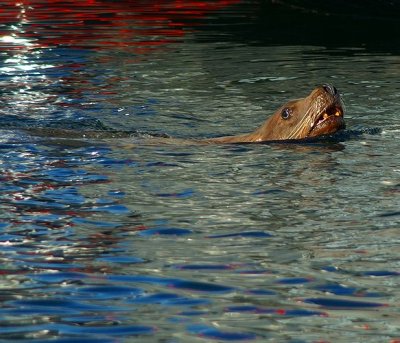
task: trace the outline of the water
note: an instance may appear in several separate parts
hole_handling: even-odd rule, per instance
[[[257,31],[269,15],[258,2],[216,1],[205,5],[195,1],[180,7],[178,3],[126,2],[43,2],[38,0],[13,4],[2,2],[0,69],[1,96],[0,273],[0,336],[3,341],[56,342],[220,342],[231,341],[278,342],[395,342],[400,339],[398,318],[399,288],[399,215],[400,165],[398,155],[400,90],[398,49],[390,44],[388,35],[376,41],[327,37],[326,45],[311,39],[296,40]],[[317,83],[330,82],[340,89],[345,99],[347,128],[361,134],[338,141],[312,144],[277,144],[208,146],[141,144],[137,137],[166,134],[177,138],[206,137],[251,131],[286,100],[307,95]],[[133,132],[133,138],[71,138],[34,134],[33,128],[68,128],[76,131],[112,129]]]

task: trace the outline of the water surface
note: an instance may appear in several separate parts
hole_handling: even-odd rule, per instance
[[[0,268],[0,336],[4,341],[55,342],[156,342],[284,341],[289,342],[394,342],[400,339],[399,314],[399,217],[400,165],[398,156],[400,88],[398,51],[381,41],[336,40],[297,42],[278,39],[272,32],[252,34],[269,15],[258,2],[221,1],[180,3],[122,2],[47,3],[37,0],[18,4],[2,3],[0,66],[1,101]],[[138,136],[164,135],[187,139],[251,131],[286,100],[307,95],[315,86],[328,81],[340,89],[346,104],[347,129],[366,133],[342,140],[309,144],[264,144],[204,146],[138,143]],[[34,135],[32,128],[68,128],[82,133],[81,138]],[[82,137],[85,130],[131,131],[132,137],[99,139]],[[380,128],[380,134],[368,134],[370,128]]]

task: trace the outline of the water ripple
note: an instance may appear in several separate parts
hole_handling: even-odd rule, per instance
[[[304,302],[318,305],[324,308],[333,309],[348,309],[346,310],[355,309],[364,309],[380,307],[387,306],[387,304],[371,302],[364,302],[352,300],[339,299],[333,298],[310,298],[304,300]]]
[[[186,328],[191,333],[198,335],[198,336],[206,339],[210,339],[222,341],[248,341],[256,339],[257,335],[250,333],[236,331],[225,331],[221,329],[199,324],[200,325],[191,325]]]

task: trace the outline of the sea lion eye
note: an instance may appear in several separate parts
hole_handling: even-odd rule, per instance
[[[281,115],[282,119],[286,119],[285,120],[289,118],[290,118],[290,117],[292,114],[292,110],[289,108],[284,108],[281,113]]]

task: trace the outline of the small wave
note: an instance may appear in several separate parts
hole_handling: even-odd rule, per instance
[[[357,139],[362,136],[367,135],[376,135],[382,133],[382,129],[378,128],[357,128],[355,129],[347,130],[342,130],[333,134],[316,137],[307,138],[303,139],[283,140],[278,140],[261,142],[256,144],[269,144],[273,143],[274,144],[278,143],[282,144],[298,144],[321,143],[337,143],[354,139]],[[243,144],[242,142],[238,144]]]

